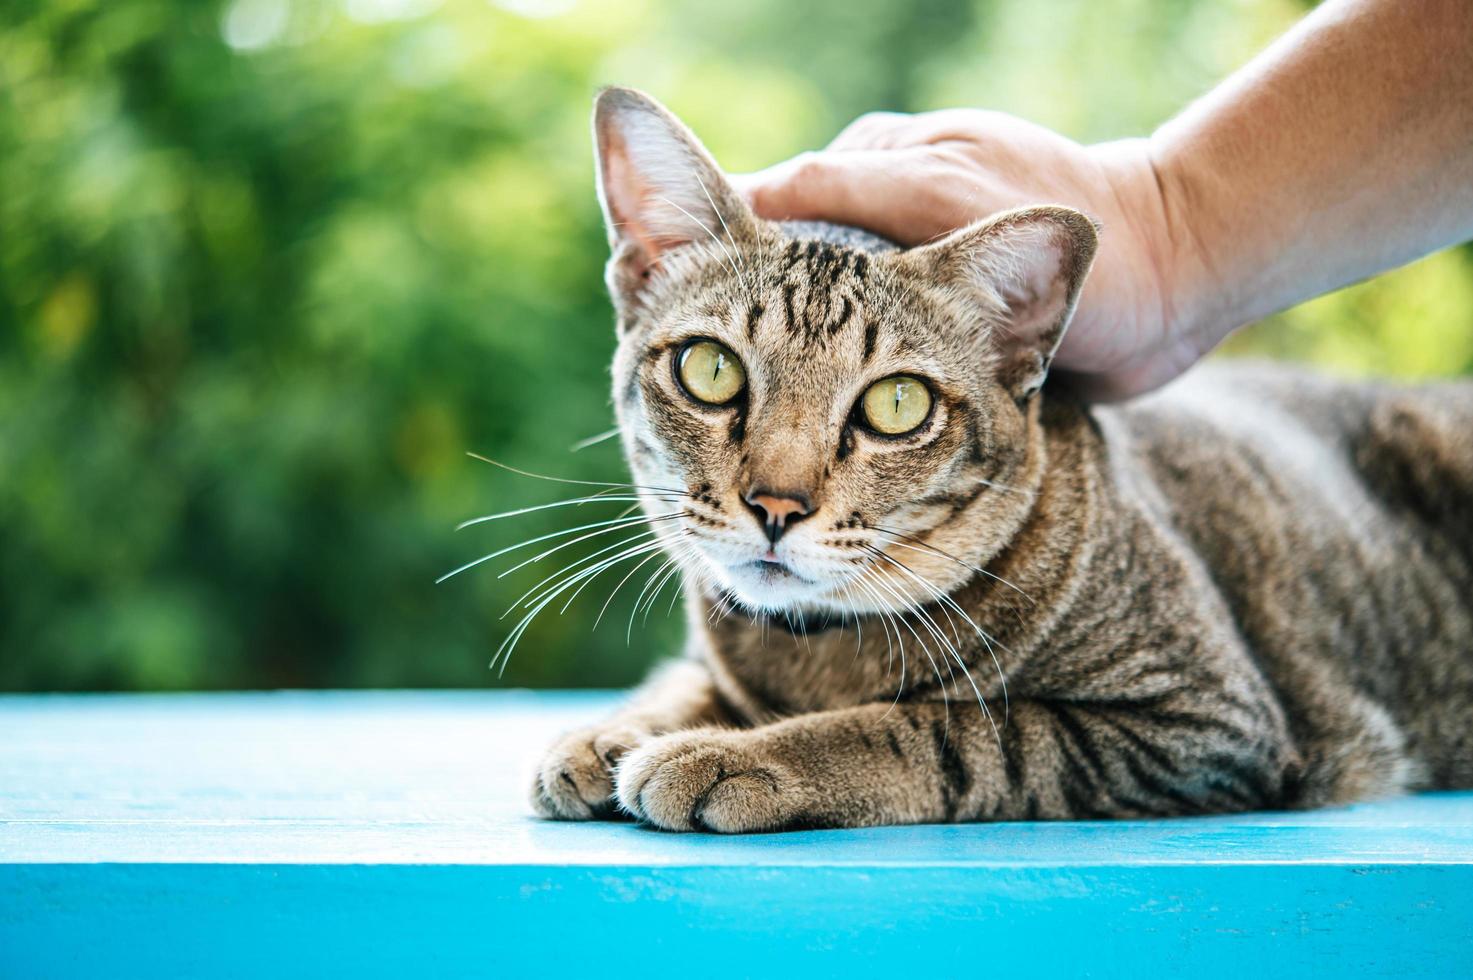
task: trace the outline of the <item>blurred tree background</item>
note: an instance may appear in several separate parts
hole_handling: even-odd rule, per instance
[[[568,495],[467,458],[467,449],[571,479],[622,479],[616,443],[570,452],[571,445],[610,426],[607,369],[614,338],[600,274],[606,249],[593,193],[586,115],[596,86],[613,81],[647,88],[685,117],[730,169],[755,168],[823,142],[862,111],[973,105],[1009,110],[1089,141],[1145,133],[1241,63],[1305,11],[1293,0],[926,0],[909,3],[648,0],[614,4],[560,0],[46,0],[0,3],[0,688],[15,690],[511,684],[585,686],[629,683],[680,635],[663,599],[626,645],[628,603],[594,632],[597,599],[539,617],[499,682],[485,666],[513,620],[499,614],[541,575],[492,562],[436,587],[436,576],[491,549],[569,525],[569,510],[452,531],[463,518]],[[1302,358],[1342,371],[1441,376],[1473,370],[1473,264],[1463,248],[1309,304],[1233,339],[1228,351]]]

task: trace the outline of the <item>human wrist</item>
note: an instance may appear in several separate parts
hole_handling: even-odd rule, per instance
[[[1229,300],[1204,232],[1203,189],[1176,153],[1157,136],[1119,141],[1092,147],[1110,185],[1131,240],[1132,269],[1128,273],[1140,284],[1136,304],[1140,316],[1159,323],[1159,346],[1177,359],[1195,359],[1212,348],[1237,325],[1225,301]]]
[[[1224,233],[1226,225],[1219,205],[1226,200],[1218,173],[1200,165],[1186,146],[1182,146],[1168,127],[1142,141],[1160,201],[1161,224],[1168,274],[1164,281],[1164,308],[1170,312],[1169,330],[1179,349],[1191,348],[1201,357],[1255,314],[1246,308],[1242,290],[1236,287],[1248,275],[1242,264],[1250,257],[1233,252],[1234,236]]]

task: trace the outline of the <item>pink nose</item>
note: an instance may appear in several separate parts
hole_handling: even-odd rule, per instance
[[[771,544],[775,545],[789,527],[811,513],[811,505],[805,495],[794,493],[781,494],[755,490],[745,497],[746,504],[763,525]]]

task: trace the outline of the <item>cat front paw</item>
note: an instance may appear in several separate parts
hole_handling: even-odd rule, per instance
[[[793,821],[795,781],[792,771],[755,745],[749,733],[711,730],[695,730],[663,736],[649,741],[625,757],[617,771],[617,800],[630,815],[667,830],[736,833],[779,829]]]
[[[621,816],[614,802],[614,772],[621,759],[649,736],[649,732],[635,726],[615,723],[575,731],[558,740],[544,756],[534,777],[530,796],[533,810],[542,818],[568,820],[615,819]]]

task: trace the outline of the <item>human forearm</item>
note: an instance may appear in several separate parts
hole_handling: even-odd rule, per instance
[[[1148,143],[1168,219],[1172,265],[1169,303],[1181,319],[1178,326],[1207,348],[1239,325],[1473,236],[1473,3],[1465,0],[1330,0],[1228,81],[1157,132]]]

